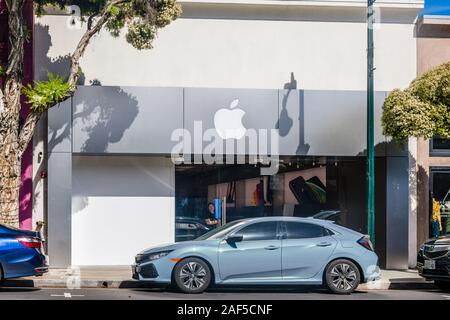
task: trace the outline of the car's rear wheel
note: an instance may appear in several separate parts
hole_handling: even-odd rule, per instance
[[[358,286],[360,282],[360,273],[358,268],[352,261],[345,259],[339,259],[330,263],[326,268],[324,277],[326,287],[333,293],[340,294],[349,294],[355,291]]]
[[[211,271],[209,267],[203,260],[196,258],[187,258],[182,260],[175,266],[173,276],[173,280],[176,287],[181,291],[185,293],[201,293],[207,289],[211,281]]]
[[[444,291],[450,292],[450,281],[434,281],[435,285],[440,289]]]

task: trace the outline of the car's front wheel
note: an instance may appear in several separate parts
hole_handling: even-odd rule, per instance
[[[175,266],[173,276],[173,280],[176,287],[181,291],[185,293],[201,293],[207,289],[211,281],[211,271],[209,267],[203,260],[196,258],[187,258],[182,260]]]
[[[360,273],[358,268],[352,261],[345,259],[339,259],[330,263],[326,268],[324,277],[326,287],[332,292],[338,294],[349,294],[356,290],[360,282]]]
[[[440,289],[444,291],[450,292],[450,281],[434,281],[435,285]]]

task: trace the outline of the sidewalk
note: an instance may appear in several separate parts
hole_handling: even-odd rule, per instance
[[[137,288],[150,287],[150,285],[136,281],[131,279],[131,267],[127,266],[108,267],[102,266],[94,266],[90,267],[85,267],[69,269],[52,269],[46,274],[40,277],[32,277],[14,280],[6,280],[4,286],[25,287],[34,287],[49,288],[54,287],[74,289],[79,288]],[[395,271],[393,270],[382,270],[381,275],[381,279],[377,281],[360,285],[359,290],[365,290],[412,289],[430,289],[435,288],[433,282],[426,281],[418,275],[416,270]]]

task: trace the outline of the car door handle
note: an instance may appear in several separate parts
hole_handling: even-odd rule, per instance
[[[270,250],[276,250],[280,248],[279,246],[271,245],[266,247],[263,249]]]
[[[315,246],[324,247],[330,246],[333,244],[329,242],[321,242],[319,243]]]

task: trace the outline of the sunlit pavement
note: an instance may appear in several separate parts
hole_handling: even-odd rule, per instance
[[[270,299],[293,300],[406,300],[450,300],[450,293],[446,293],[438,290],[388,290],[358,291],[350,295],[343,296],[330,294],[327,291],[315,288],[278,290],[274,289],[254,289],[226,288],[214,289],[202,294],[192,295],[187,295],[171,291],[159,289],[81,289],[72,290],[57,288],[59,289],[19,288],[14,288],[2,287],[0,290],[0,300],[24,300],[28,299],[37,300],[168,300],[184,300],[188,299],[195,300],[225,300],[229,299],[238,300],[261,300]]]

